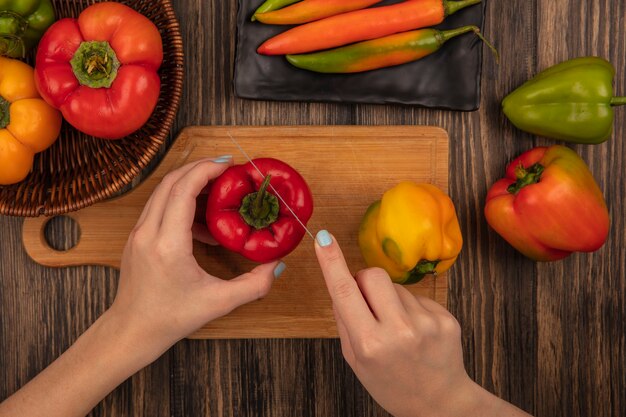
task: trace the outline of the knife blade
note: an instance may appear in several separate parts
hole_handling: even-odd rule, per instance
[[[300,219],[291,207],[287,203],[280,194],[273,186],[270,182],[269,184],[270,188],[276,196],[279,199],[305,231],[314,241],[315,239],[314,235],[311,232],[306,226]],[[265,180],[266,175],[261,171],[248,154],[232,135],[230,131],[228,131],[227,134],[230,139],[233,143],[243,155],[246,159]]]

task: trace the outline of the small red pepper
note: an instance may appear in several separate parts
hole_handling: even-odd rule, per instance
[[[265,178],[249,163],[230,167],[213,182],[207,201],[206,220],[209,231],[218,243],[229,250],[236,252],[255,262],[266,263],[282,258],[294,250],[303,238],[305,231],[291,212],[289,207],[305,225],[313,213],[313,199],[310,189],[302,176],[288,164],[272,158],[260,158],[253,161],[260,171],[264,173]],[[272,192],[272,187],[285,201],[289,208]]]

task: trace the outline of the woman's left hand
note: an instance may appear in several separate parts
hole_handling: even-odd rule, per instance
[[[277,262],[261,265],[250,272],[228,281],[216,277],[204,271],[193,256],[192,228],[197,232],[197,225],[193,224],[196,206],[196,199],[210,180],[220,175],[233,161],[229,158],[221,158],[214,161],[202,160],[184,166],[166,176],[150,198],[129,238],[122,257],[120,280],[116,298],[108,314],[113,314],[127,322],[135,332],[139,332],[142,340],[148,340],[154,348],[150,355],[156,357],[180,339],[192,333],[211,320],[225,315],[237,307],[267,295],[275,278],[285,267]]]

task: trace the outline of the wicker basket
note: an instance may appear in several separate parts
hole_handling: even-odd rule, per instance
[[[80,209],[111,197],[133,180],[148,164],[164,144],[171,128],[181,99],[183,76],[183,46],[179,26],[170,0],[126,0],[122,2],[143,14],[156,24],[163,38],[164,60],[159,72],[161,80],[161,90],[156,108],[146,125],[132,135],[116,141],[97,139],[79,132],[64,122],[60,137],[52,147],[36,156],[33,170],[25,180],[11,186],[0,186],[0,214],[27,217],[58,215]],[[92,0],[52,0],[57,17],[76,17],[83,9],[98,1]]]

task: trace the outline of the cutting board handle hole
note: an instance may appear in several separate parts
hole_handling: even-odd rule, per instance
[[[56,216],[47,221],[44,226],[44,234],[45,240],[50,247],[51,248],[56,251],[67,251],[75,247],[79,243],[81,232],[79,223],[75,220],[68,216]]]

